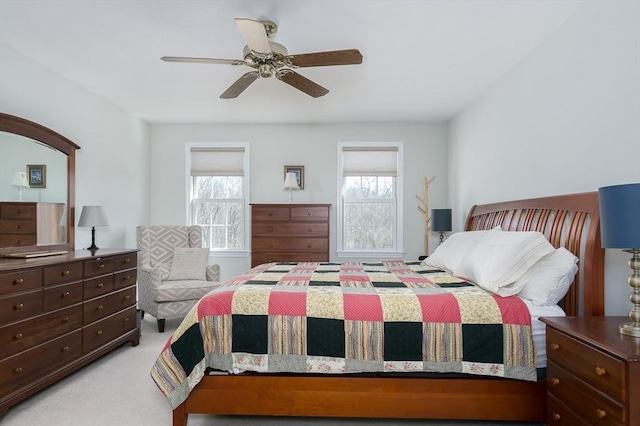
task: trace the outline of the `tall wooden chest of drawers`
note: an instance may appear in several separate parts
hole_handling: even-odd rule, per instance
[[[135,347],[140,341],[136,313],[137,250],[79,250],[68,254],[34,259],[0,259],[0,417],[13,405],[80,368],[126,342]]]
[[[0,247],[40,246],[65,243],[65,236],[64,228],[59,225],[63,217],[64,203],[22,202],[0,202]]]
[[[588,316],[584,317],[541,318],[546,325],[547,375],[548,402],[547,415],[548,425],[615,425],[636,426],[640,425],[640,339],[618,333],[618,324],[630,321],[625,317]]]
[[[251,267],[264,263],[281,261],[300,262],[329,262],[329,216],[330,204],[252,204],[251,237]]]

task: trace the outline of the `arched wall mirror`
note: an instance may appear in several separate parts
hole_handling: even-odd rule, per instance
[[[34,122],[8,114],[0,113],[0,254],[17,253],[46,250],[74,250],[75,194],[75,153],[80,147],[65,137],[50,129]],[[19,216],[27,212],[25,219]]]

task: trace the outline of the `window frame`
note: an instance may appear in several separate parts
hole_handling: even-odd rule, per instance
[[[404,257],[403,235],[404,229],[403,223],[404,161],[404,148],[402,142],[338,142],[337,147],[337,201],[336,199],[337,212],[336,253],[338,258],[384,258],[389,259]],[[395,205],[396,217],[394,233],[394,246],[392,249],[380,250],[345,249],[344,232],[345,227],[344,223],[345,203],[343,197],[344,180],[345,178],[343,171],[343,154],[344,148],[368,148],[393,148],[397,150],[397,169],[395,183]],[[362,203],[371,202],[370,200],[366,200]]]
[[[246,142],[191,142],[185,144],[185,222],[188,226],[192,225],[192,207],[191,196],[192,192],[191,157],[191,150],[194,148],[209,148],[213,149],[236,148],[241,148],[244,150],[243,161],[242,192],[244,201],[242,205],[243,219],[243,249],[227,249],[213,248],[209,247],[211,253],[215,253],[217,257],[248,257],[250,254],[250,219],[249,209],[250,191],[250,145]]]

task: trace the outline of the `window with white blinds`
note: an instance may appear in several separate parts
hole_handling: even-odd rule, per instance
[[[380,256],[382,252],[387,257],[402,256],[402,156],[403,148],[402,143],[350,143],[344,142],[338,144],[338,180],[339,184],[338,211],[338,256],[346,257]]]
[[[248,159],[248,144],[187,144],[189,180],[188,202],[189,224],[202,226],[204,239],[203,244],[212,250],[227,251],[243,251],[248,247],[247,216],[248,204]]]

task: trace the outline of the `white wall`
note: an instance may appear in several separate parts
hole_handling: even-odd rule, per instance
[[[135,226],[149,219],[149,161],[148,126],[142,121],[18,53],[5,44],[0,44],[0,111],[39,123],[63,135],[81,147],[76,156],[76,223],[83,205],[99,204],[104,206],[111,226],[96,229],[96,244],[102,248],[136,248]],[[76,249],[87,247],[91,241],[90,229],[76,228]]]
[[[405,259],[416,259],[423,251],[423,216],[417,209],[416,195],[422,195],[423,176],[436,176],[429,190],[430,208],[447,207],[446,142],[446,126],[441,124],[396,123],[354,123],[349,124],[212,125],[165,125],[151,124],[151,224],[185,224],[185,172],[184,168],[185,142],[249,142],[251,154],[251,175],[250,202],[255,203],[288,203],[288,193],[282,189],[284,165],[305,165],[305,190],[292,193],[294,203],[328,203],[335,206],[337,198],[337,141],[403,141],[405,150],[404,233]],[[227,279],[250,268],[249,258],[214,258],[213,262],[220,263],[222,279]],[[337,260],[335,254],[336,210],[334,206],[331,216],[330,254],[332,260]],[[435,248],[437,236],[433,236],[430,246],[431,251]]]
[[[640,2],[634,1],[589,1],[566,23],[470,107],[450,122],[449,193],[456,213],[454,227],[459,230],[463,225],[463,214],[472,204],[575,192],[596,191],[600,186],[640,181]],[[605,314],[610,315],[626,315],[631,306],[627,299],[631,289],[626,284],[628,255],[618,250],[607,250],[605,263]]]

